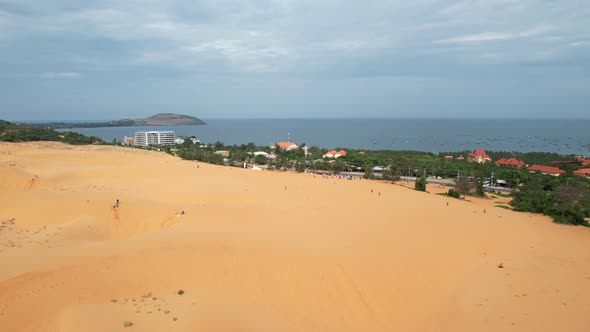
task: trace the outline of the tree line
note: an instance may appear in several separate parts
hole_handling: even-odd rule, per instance
[[[46,128],[41,128],[24,125],[16,124],[0,120],[0,141],[11,142],[44,141],[56,141],[74,145],[95,144],[104,144],[103,140],[97,137],[92,136],[92,137],[73,132],[58,132],[52,129]]]

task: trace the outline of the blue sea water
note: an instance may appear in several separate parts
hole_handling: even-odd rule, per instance
[[[232,145],[252,142],[258,145],[269,145],[275,142],[285,140],[328,148],[342,147],[347,148],[366,149],[414,150],[434,152],[469,150],[477,148],[499,151],[515,151],[528,152],[532,151],[555,152],[562,154],[590,154],[590,120],[554,119],[532,120],[520,119],[338,119],[205,119],[207,125],[198,126],[148,127],[117,127],[69,129],[86,135],[97,136],[109,141],[133,135],[136,130],[174,130],[178,136],[195,136],[203,142],[211,143],[217,141]]]

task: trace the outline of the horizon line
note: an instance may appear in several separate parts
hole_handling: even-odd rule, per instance
[[[538,117],[534,118],[526,117],[390,117],[383,116],[379,117],[198,117],[199,119],[204,120],[534,120],[590,120],[590,117]],[[68,123],[90,123],[116,121],[112,119],[97,119],[91,120],[85,119],[69,120],[65,120],[7,120],[6,121],[18,123],[55,123],[59,122]]]

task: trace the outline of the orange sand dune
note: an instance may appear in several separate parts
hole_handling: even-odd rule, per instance
[[[185,161],[160,153],[105,146],[70,146],[54,143],[4,144],[0,145],[0,325],[2,331],[462,331],[588,331],[590,303],[590,229],[556,225],[545,217],[494,208],[494,202],[503,199],[460,201],[375,181],[330,179],[312,175],[253,171]],[[112,207],[118,197],[120,208]]]

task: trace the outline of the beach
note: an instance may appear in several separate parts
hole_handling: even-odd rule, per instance
[[[587,331],[590,305],[590,229],[554,224],[548,217],[494,207],[503,198],[458,200],[435,194],[439,188],[429,187],[430,194],[379,181],[350,180],[286,172],[256,171],[188,161],[159,152],[111,146],[76,146],[38,141],[34,143],[0,143],[0,326],[2,331],[466,331]]]

